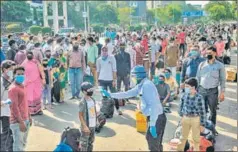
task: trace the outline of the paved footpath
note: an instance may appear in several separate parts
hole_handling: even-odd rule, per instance
[[[78,110],[78,101],[74,100],[69,100],[62,104],[57,106],[52,110],[45,110],[44,115],[40,116],[33,116],[33,125],[30,130],[28,139],[27,148],[26,150],[31,151],[52,151],[56,146],[59,142],[61,134],[64,128],[68,126],[73,127],[79,127]],[[122,106],[123,116],[119,116],[115,113],[113,118],[107,120],[107,123],[100,133],[96,135],[96,139],[94,145],[94,151],[148,151],[147,145],[144,134],[136,132],[135,125],[135,117],[136,101],[131,101],[131,104],[127,104],[124,108]],[[223,151],[232,150],[237,151],[237,91],[236,93],[237,83],[227,83],[226,101],[219,105],[220,109],[218,112],[217,125],[217,129],[219,133],[217,137],[216,151]],[[173,137],[174,131],[180,118],[177,113],[179,101],[175,101],[172,106],[172,113],[167,115],[167,119],[168,119],[164,136],[164,150],[168,150],[168,141]],[[95,95],[96,100],[100,101],[100,96],[98,92]],[[66,97],[68,100],[69,96]]]

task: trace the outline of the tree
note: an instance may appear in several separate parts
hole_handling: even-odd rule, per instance
[[[130,23],[130,15],[134,10],[132,8],[128,7],[124,7],[122,8],[118,8],[118,18],[120,22],[120,25],[129,25]]]
[[[232,13],[233,19],[237,19],[238,15],[238,2],[237,1],[233,1],[232,4]]]
[[[154,22],[155,16],[154,11],[152,10],[147,10],[146,15],[146,19],[148,24],[152,24]]]
[[[9,1],[1,1],[1,21],[4,22],[19,22],[26,23],[26,18],[30,18],[32,15],[30,8],[30,5],[24,1],[13,1],[7,0]]]
[[[205,9],[207,13],[208,13],[210,18],[216,21],[224,20],[228,20],[233,18],[232,10],[232,6],[230,2],[222,1],[217,1],[212,2],[209,2],[209,3],[205,5]]]
[[[105,26],[109,24],[117,24],[118,22],[118,14],[116,8],[110,5],[106,4],[101,4],[96,7],[98,12],[99,13],[96,13],[94,17],[98,19],[96,20],[100,23],[104,24]]]

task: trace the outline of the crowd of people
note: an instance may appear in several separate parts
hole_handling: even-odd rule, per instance
[[[200,133],[200,126],[204,126],[208,113],[212,122],[216,125],[217,106],[220,101],[224,101],[225,85],[226,79],[225,75],[224,56],[228,54],[231,48],[236,45],[237,25],[233,24],[213,25],[194,25],[187,26],[173,26],[155,27],[148,31],[144,30],[131,32],[127,31],[107,29],[105,33],[105,42],[101,45],[100,38],[93,34],[73,36],[69,35],[62,37],[57,34],[53,36],[48,35],[40,35],[36,36],[30,35],[25,39],[21,41],[14,39],[13,35],[8,35],[8,50],[1,49],[1,69],[2,73],[1,78],[1,109],[2,133],[10,132],[13,136],[13,151],[23,151],[26,144],[27,134],[32,121],[31,117],[35,115],[42,115],[44,110],[55,108],[60,104],[73,99],[83,100],[86,95],[87,99],[93,95],[80,88],[86,77],[91,78],[90,83],[95,87],[100,86],[105,94],[114,98],[115,102],[115,107],[119,115],[122,115],[119,104],[119,99],[126,99],[140,94],[141,98],[142,111],[145,115],[150,117],[148,131],[146,137],[150,151],[163,151],[162,141],[167,119],[165,113],[170,112],[169,103],[180,96],[180,108],[179,113],[182,118],[182,127],[183,127],[181,143],[179,147],[180,152],[184,147],[191,127],[196,133]],[[195,150],[199,150],[199,138],[198,134],[193,133],[193,138],[195,146]],[[85,123],[82,130],[91,131],[95,127],[95,123],[90,123],[90,129]],[[71,98],[67,100],[65,92],[68,86],[70,86]],[[95,103],[90,100],[90,108]],[[90,114],[90,121],[94,118]],[[110,95],[106,90],[110,89]],[[83,117],[79,120],[83,121]]]

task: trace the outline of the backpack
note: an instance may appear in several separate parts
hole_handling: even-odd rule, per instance
[[[65,131],[62,133],[61,138],[60,144],[58,146],[61,148],[67,148],[66,145],[70,146],[72,150],[72,151],[76,152],[80,151],[80,143],[79,141],[81,134],[79,130],[79,129],[67,127],[66,129],[65,127]]]

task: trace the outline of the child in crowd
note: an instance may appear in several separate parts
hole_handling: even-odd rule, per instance
[[[91,83],[87,82],[83,82],[81,86],[81,89],[83,93],[83,97],[79,104],[79,117],[81,125],[81,130],[82,134],[80,139],[81,151],[93,151],[93,144],[95,137],[96,119],[96,106],[95,101],[92,97],[93,93],[93,86]]]
[[[48,60],[49,59],[45,58],[42,63],[43,65],[45,76],[45,81],[46,83],[44,87],[42,95],[43,95],[44,110],[47,109],[46,106],[47,105],[46,100],[48,101],[49,107],[50,108],[52,109],[53,107],[52,108],[51,97],[51,90],[53,87],[53,77],[51,69],[48,66]]]

